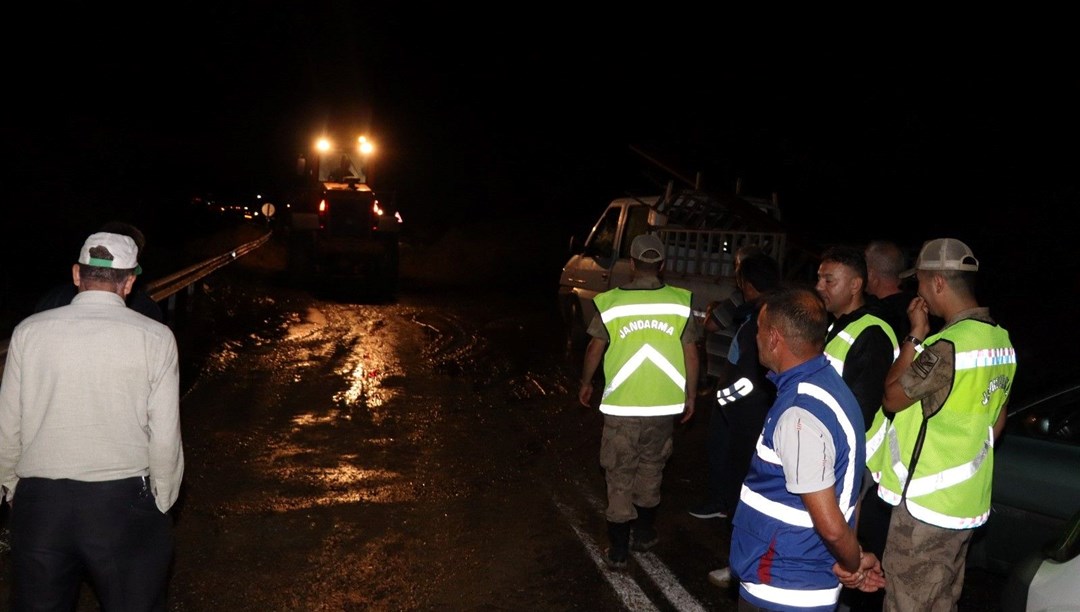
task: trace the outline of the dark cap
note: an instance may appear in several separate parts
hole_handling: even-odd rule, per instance
[[[664,246],[661,240],[654,234],[641,234],[632,241],[630,252],[632,258],[647,263],[656,263],[664,260]]]
[[[919,270],[927,270],[938,271],[947,270],[970,271],[978,271],[979,264],[972,251],[966,244],[959,240],[951,238],[939,238],[924,243],[914,267],[902,273],[900,278],[907,278],[914,275]]]

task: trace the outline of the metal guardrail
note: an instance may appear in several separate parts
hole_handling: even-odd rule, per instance
[[[218,269],[238,259],[265,244],[273,234],[269,232],[257,240],[244,244],[232,250],[210,259],[195,264],[168,276],[147,283],[146,290],[155,302],[160,302],[167,299]]]
[[[200,262],[164,277],[147,283],[146,289],[151,298],[156,302],[174,299],[176,294],[192,285],[217,270],[233,262],[265,244],[272,235],[272,231],[255,240],[241,245],[222,254]],[[10,338],[3,338],[0,342],[0,373],[2,373],[6,359]]]

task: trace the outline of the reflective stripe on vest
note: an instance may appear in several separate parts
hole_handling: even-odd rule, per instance
[[[807,590],[800,590],[784,589],[764,584],[744,582],[740,586],[753,595],[763,600],[801,608],[807,608],[827,606],[831,609],[836,605],[842,585],[829,589]]]

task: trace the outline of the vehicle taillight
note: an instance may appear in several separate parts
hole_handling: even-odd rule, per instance
[[[378,231],[379,227],[379,220],[378,218],[382,216],[384,212],[380,206],[378,200],[374,200],[372,206],[372,211],[374,215],[374,221],[371,227],[372,231]]]

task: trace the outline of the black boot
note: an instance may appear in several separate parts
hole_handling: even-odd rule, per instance
[[[631,523],[618,523],[607,521],[607,527],[609,542],[609,547],[606,554],[606,561],[610,568],[615,569],[621,569],[626,567],[629,554],[629,543],[631,527]]]
[[[654,526],[657,507],[646,508],[635,505],[638,516],[632,523],[632,528],[633,542],[631,546],[632,550],[639,552],[646,552],[658,542],[658,535]]]

